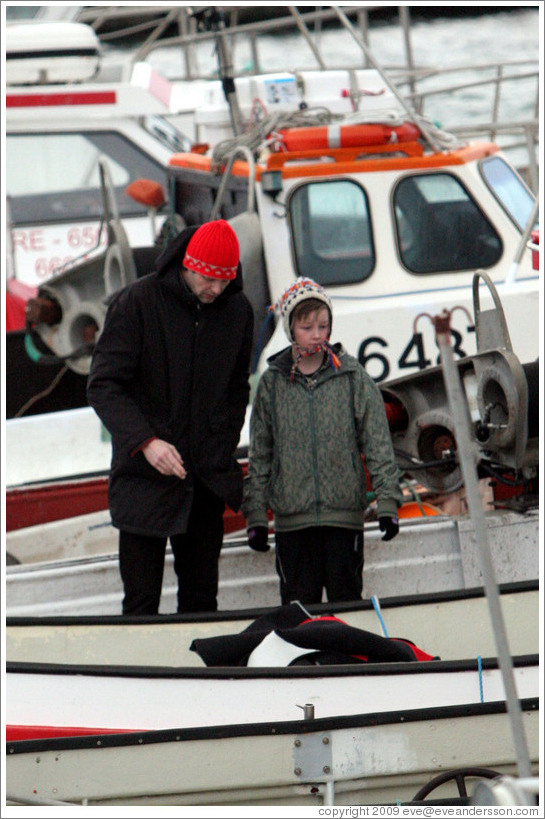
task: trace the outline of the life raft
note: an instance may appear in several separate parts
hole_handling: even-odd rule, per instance
[[[421,135],[419,128],[411,122],[405,122],[400,125],[394,126],[378,123],[356,124],[348,125],[332,124],[327,126],[305,127],[298,127],[278,130],[277,135],[281,148],[290,151],[307,151],[315,149],[353,147],[409,142],[417,140]]]

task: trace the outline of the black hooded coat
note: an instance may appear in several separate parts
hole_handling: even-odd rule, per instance
[[[87,385],[88,400],[111,435],[112,457],[108,494],[112,524],[119,529],[138,534],[161,537],[185,532],[195,477],[237,512],[242,498],[242,470],[235,456],[249,398],[249,374],[253,327],[253,310],[242,290],[242,269],[239,263],[236,277],[213,303],[204,305],[185,286],[179,273],[186,246],[197,227],[189,227],[180,233],[157,260],[156,270],[119,291],[110,304],[103,329],[96,344]],[[160,474],[137,449],[154,435],[174,445],[180,453],[189,476],[185,480]]]

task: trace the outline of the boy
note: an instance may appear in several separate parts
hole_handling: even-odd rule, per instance
[[[397,510],[402,502],[394,454],[381,393],[358,361],[338,344],[331,346],[332,311],[330,299],[323,288],[311,279],[299,278],[281,295],[278,305],[290,347],[269,358],[269,365],[260,380],[251,414],[249,460],[242,510],[247,520],[249,546],[257,551],[267,551],[267,511],[270,507],[275,517],[276,560],[282,604],[297,600],[304,603],[321,603],[324,587],[330,602],[362,598],[363,526],[366,503],[366,477],[361,455],[370,474],[377,501],[380,530],[385,532],[383,540],[391,540],[398,532]]]

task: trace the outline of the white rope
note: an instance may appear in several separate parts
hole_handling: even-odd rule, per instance
[[[260,101],[256,101],[261,109],[242,135],[223,140],[214,147],[212,153],[212,162],[219,165],[224,164],[234,149],[240,146],[246,146],[257,158],[263,149],[278,142],[277,133],[281,129],[301,127],[320,127],[334,122],[341,125],[368,124],[382,124],[392,127],[397,127],[407,121],[407,115],[397,109],[368,111],[357,111],[347,115],[334,115],[328,108],[311,108],[293,112],[281,112],[270,115]],[[443,130],[427,117],[416,114],[413,119],[415,125],[423,128],[442,148],[451,150],[459,147],[464,143],[451,133]]]
[[[271,115],[267,114],[258,117],[256,122],[250,124],[243,134],[220,142],[213,148],[212,155],[213,163],[223,164],[233,149],[242,145],[248,147],[256,156],[269,144],[276,141],[274,135],[278,130],[287,128],[321,126],[328,124],[332,121],[333,116],[327,108],[310,108],[299,111],[291,112],[279,112]]]

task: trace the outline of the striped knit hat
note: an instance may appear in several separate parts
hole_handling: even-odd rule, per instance
[[[330,317],[330,324],[332,321],[332,306],[330,298],[322,287],[312,279],[304,277],[300,277],[287,288],[281,296],[278,302],[278,307],[280,311],[285,332],[290,342],[294,343],[291,328],[291,319],[292,313],[295,307],[304,300],[309,298],[316,299],[323,302],[328,309]]]
[[[219,219],[202,225],[196,230],[188,243],[183,261],[183,267],[205,276],[222,280],[230,280],[236,277],[240,256],[239,244],[235,232],[225,220]]]

